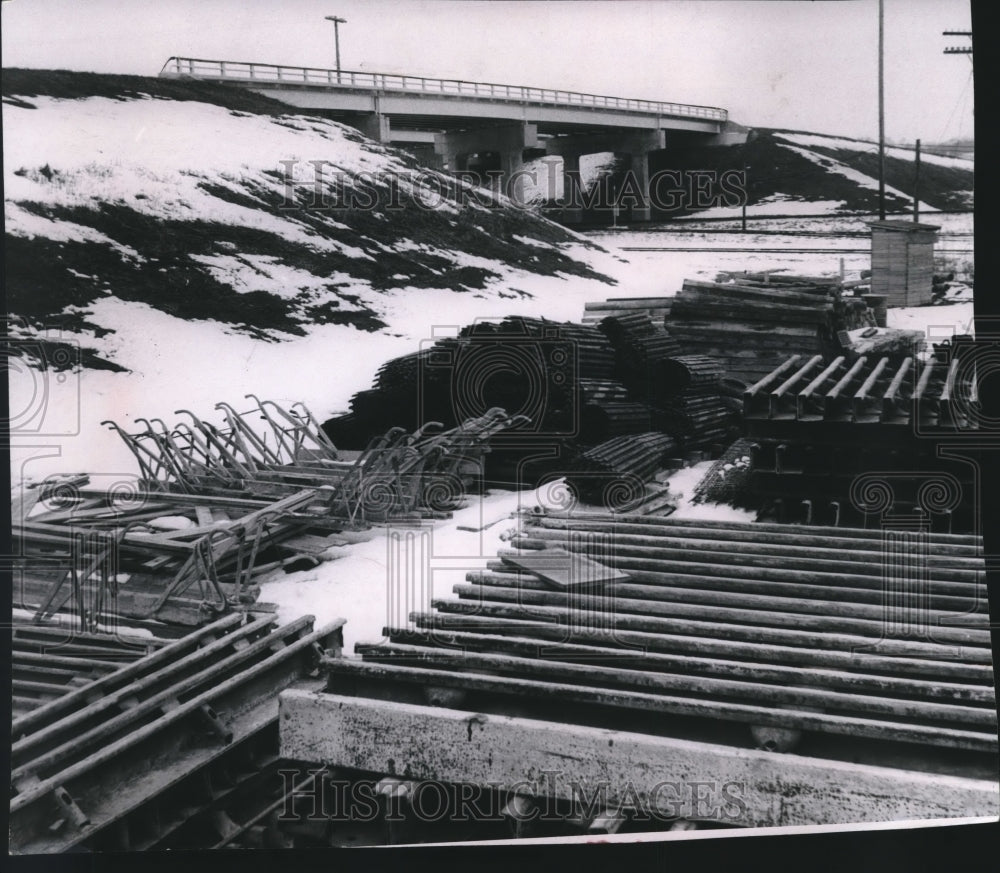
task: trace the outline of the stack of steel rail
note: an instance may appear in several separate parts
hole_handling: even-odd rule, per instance
[[[141,636],[121,630],[111,633],[86,633],[59,625],[27,623],[17,620],[11,629],[12,713],[15,720],[63,695],[89,684],[128,663],[137,660],[167,644],[169,640],[153,636]]]
[[[922,508],[945,530],[970,530],[975,522],[973,469],[966,463],[937,456],[940,439],[975,433],[980,416],[975,360],[961,343],[954,350],[944,345],[928,360],[860,357],[852,361],[842,356],[829,361],[817,355],[808,359],[792,356],[744,394],[744,414],[748,436],[753,440],[752,485],[760,494],[782,502],[781,509],[790,514],[801,501],[807,520],[847,521],[857,524],[894,506],[897,513]]]
[[[340,652],[342,620],[315,631],[311,615],[277,628],[273,618],[250,618],[233,615],[219,620],[15,718],[11,754],[10,848],[12,853],[44,853],[84,848],[138,849],[162,845],[174,831],[198,816],[211,816],[219,793],[203,796],[207,777],[223,758],[228,760],[266,739],[274,758],[274,731],[278,712],[277,693],[291,685],[315,690],[314,671],[320,657]]]
[[[362,659],[324,659],[329,678],[325,694],[282,694],[282,753],[288,757],[385,773],[388,762],[408,779],[494,785],[521,792],[528,806],[546,796],[600,798],[612,809],[662,801],[675,815],[745,826],[817,825],[997,814],[997,721],[981,539],[973,536],[686,521],[647,517],[560,518],[530,515],[512,540],[518,547],[455,587],[456,599],[434,599],[432,611],[411,614],[411,626],[386,627],[383,642],[355,646]],[[692,780],[717,787],[738,785],[739,803],[692,806],[675,795],[655,797],[664,784],[687,785]]]
[[[641,313],[627,313],[605,317],[600,323],[600,327],[615,351],[617,377],[631,389],[643,395],[648,393],[649,384],[654,378],[657,365],[666,359],[680,354],[681,348],[676,339],[648,315]]]
[[[657,368],[657,378],[654,387],[665,414],[665,428],[679,437],[686,448],[704,448],[711,445],[723,444],[733,435],[735,422],[733,413],[720,394],[723,371],[719,360],[698,355],[685,355],[662,361]]]
[[[668,436],[657,431],[616,437],[581,453],[566,473],[566,483],[579,500],[613,509],[632,506],[644,497],[647,484],[658,470],[663,468],[667,459],[676,452],[676,442]]]

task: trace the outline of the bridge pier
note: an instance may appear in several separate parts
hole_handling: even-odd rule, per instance
[[[584,194],[580,180],[580,158],[584,155],[607,152],[628,156],[629,162],[629,173],[618,199],[631,205],[630,216],[636,220],[649,220],[651,216],[649,189],[649,152],[664,149],[666,142],[665,131],[661,129],[645,130],[631,130],[595,134],[556,136],[546,142],[546,154],[562,156],[564,162],[563,173],[564,178],[562,219],[568,222],[580,221],[585,207],[591,202]],[[598,204],[607,207],[612,204]]]
[[[373,112],[345,119],[345,123],[357,129],[365,136],[378,142],[388,144],[391,140],[391,135],[390,119],[386,116],[379,112]]]
[[[523,185],[515,176],[524,163],[524,150],[537,149],[539,145],[537,125],[526,122],[517,122],[512,124],[465,130],[448,131],[435,135],[434,149],[443,161],[445,169],[452,172],[460,172],[469,170],[469,154],[497,153],[499,159],[499,183],[501,192],[518,202],[524,202]]]

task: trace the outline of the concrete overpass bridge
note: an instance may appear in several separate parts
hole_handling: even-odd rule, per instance
[[[650,153],[674,143],[724,144],[743,141],[745,134],[733,129],[726,110],[714,107],[624,98],[533,87],[353,71],[295,67],[255,63],[172,57],[165,64],[159,76],[194,78],[247,88],[302,110],[317,112],[352,125],[375,140],[409,148],[428,162],[455,173],[483,166],[483,156],[490,156],[503,181],[511,179],[525,161],[550,154],[562,158],[565,193],[579,185],[579,158],[606,150],[626,157],[639,188],[648,195]],[[634,218],[649,218],[648,202],[632,214]]]

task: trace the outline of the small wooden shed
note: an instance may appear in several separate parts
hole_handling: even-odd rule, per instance
[[[911,306],[930,303],[932,298],[933,252],[939,226],[905,220],[891,219],[868,222],[871,229],[871,294],[885,296],[887,306]]]

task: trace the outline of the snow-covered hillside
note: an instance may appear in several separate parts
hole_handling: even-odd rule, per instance
[[[747,215],[754,216],[836,215],[878,212],[878,143],[825,135],[784,130],[754,129],[745,144],[711,148],[693,147],[665,151],[652,157],[652,170],[711,171],[718,173],[746,168]],[[971,210],[973,206],[974,168],[973,160],[922,153],[918,184],[914,150],[888,146],[885,160],[886,205],[889,212],[909,213],[912,209],[915,188],[922,212]],[[661,217],[724,218],[741,213],[739,207],[719,205],[704,209],[691,208]]]
[[[31,93],[45,88],[45,74],[38,73],[34,86],[4,81],[4,163],[8,307],[30,327],[73,331],[91,365],[130,366],[118,358],[109,320],[100,318],[106,301],[132,301],[184,319],[209,320],[265,340],[302,336],[315,324],[349,325],[367,333],[387,328],[397,292],[415,288],[494,296],[540,275],[575,275],[599,281],[604,278],[571,255],[582,243],[573,233],[483,191],[460,187],[454,180],[421,167],[410,155],[369,141],[353,129],[322,118],[238,110],[212,103],[158,96],[159,80],[147,80],[150,92],[66,97]]]
[[[784,131],[766,131],[748,147],[758,155],[751,154],[750,184],[758,188],[754,214],[786,214],[800,212],[816,214],[850,211],[871,211],[877,207],[878,177],[878,147],[876,143],[832,136]],[[921,158],[918,194],[921,212],[972,208],[974,165],[971,160],[923,153]],[[908,210],[912,208],[916,181],[915,152],[909,149],[886,147],[886,187],[887,209]]]

